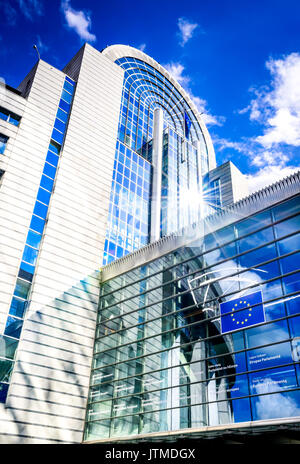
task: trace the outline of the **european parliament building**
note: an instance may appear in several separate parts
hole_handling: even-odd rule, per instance
[[[199,440],[215,437],[249,437],[255,434],[293,438],[300,427],[300,282],[299,278],[300,218],[300,173],[292,175],[249,196],[245,177],[231,161],[216,167],[214,149],[207,129],[189,96],[164,68],[143,52],[129,46],[112,45],[101,52],[86,43],[61,71],[40,59],[16,89],[4,84],[0,89],[0,383],[0,442],[24,444],[169,442],[187,438]]]

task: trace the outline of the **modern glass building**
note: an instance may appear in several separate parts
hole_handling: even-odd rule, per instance
[[[181,435],[204,434],[221,425],[220,434],[232,424],[247,425],[278,419],[299,417],[300,403],[299,337],[300,333],[299,293],[300,287],[298,259],[299,254],[300,194],[271,206],[262,209],[258,202],[259,196],[252,198],[257,212],[239,220],[248,204],[238,206],[234,221],[227,218],[234,210],[208,218],[203,225],[196,225],[192,241],[188,236],[185,244],[155,259],[144,262],[133,270],[134,253],[122,267],[129,269],[120,274],[116,266],[104,268],[93,361],[85,435],[85,440],[128,439],[163,437],[170,431],[176,431]]]
[[[160,64],[141,51],[128,46],[114,45],[99,52],[86,43],[61,71],[40,59],[16,90],[5,84],[1,90],[0,117],[0,443],[79,443],[163,439],[169,436],[206,436],[235,428],[250,430],[264,423],[268,427],[296,427],[299,422],[299,288],[297,256],[299,252],[299,175],[295,175],[248,197],[245,178],[231,162],[217,166],[210,136],[195,106],[185,91]]]
[[[107,56],[116,55],[121,57],[114,62],[124,70],[124,76],[110,202],[103,263],[104,265],[133,251],[154,240],[175,231],[199,219],[203,215],[202,198],[202,175],[208,172],[209,164],[211,168],[215,166],[214,152],[209,138],[194,106],[182,88],[181,89],[164,69],[152,60],[130,56],[123,56],[125,52],[124,47],[112,46],[102,52]]]

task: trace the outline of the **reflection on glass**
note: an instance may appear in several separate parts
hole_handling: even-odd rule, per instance
[[[295,369],[292,365],[284,368],[271,369],[266,371],[261,371],[254,374],[249,375],[250,390],[251,394],[255,394],[270,393],[287,389],[294,388],[298,386]]]
[[[260,396],[251,398],[252,407],[254,420],[259,420],[294,417],[300,415],[300,389],[298,391],[275,393],[263,396]]]
[[[118,276],[103,284],[99,313],[89,403],[89,412],[85,439],[98,439],[100,435],[114,437],[155,432],[285,417],[293,417],[300,414],[299,382],[300,376],[300,319],[299,302],[300,272],[295,272],[298,261],[296,253],[299,234],[276,241],[279,236],[295,230],[295,221],[285,221],[277,228],[271,224],[272,215],[269,210],[215,232],[195,241],[195,246],[185,246],[144,266]],[[254,323],[241,324],[243,312],[258,307],[263,311],[264,318]],[[297,206],[293,200],[273,210],[278,219],[285,219]],[[240,311],[239,327],[232,325],[225,331],[222,319],[227,316],[233,319]],[[260,294],[262,299],[250,302],[251,296]],[[225,316],[221,309],[224,304],[230,306]],[[289,257],[279,257],[292,252]]]
[[[256,214],[236,224],[235,228],[236,228],[238,238],[243,236],[251,233],[263,227],[264,226],[269,225],[271,221],[270,212],[271,211],[264,211],[264,212]],[[258,234],[264,234],[263,230]],[[255,234],[251,237],[255,237],[256,234]]]
[[[284,202],[280,205],[273,208],[272,207],[272,212],[274,216],[274,220],[277,221],[283,219],[300,211],[300,207],[299,196]]]

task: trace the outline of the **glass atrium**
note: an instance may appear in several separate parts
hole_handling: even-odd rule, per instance
[[[208,153],[206,143],[198,121],[185,99],[168,79],[152,66],[136,58],[124,57],[115,62],[125,70],[115,158],[103,263],[105,265],[149,243],[150,213],[152,190],[152,157],[153,135],[153,115],[156,108],[162,108],[164,123],[163,146],[162,187],[161,191],[162,211],[160,232],[162,237],[199,219],[201,204],[201,175],[208,171]]]
[[[193,428],[300,416],[300,304],[300,275],[298,268],[300,241],[300,198],[297,196],[211,233],[207,233],[190,244],[102,283],[85,431],[85,441],[171,431]]]

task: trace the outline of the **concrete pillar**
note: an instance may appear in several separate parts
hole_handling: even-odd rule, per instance
[[[153,133],[153,145],[152,154],[153,172],[152,189],[151,212],[151,220],[150,241],[153,242],[160,238],[161,207],[161,197],[162,175],[162,164],[163,142],[163,111],[161,108],[157,108],[154,110]]]

